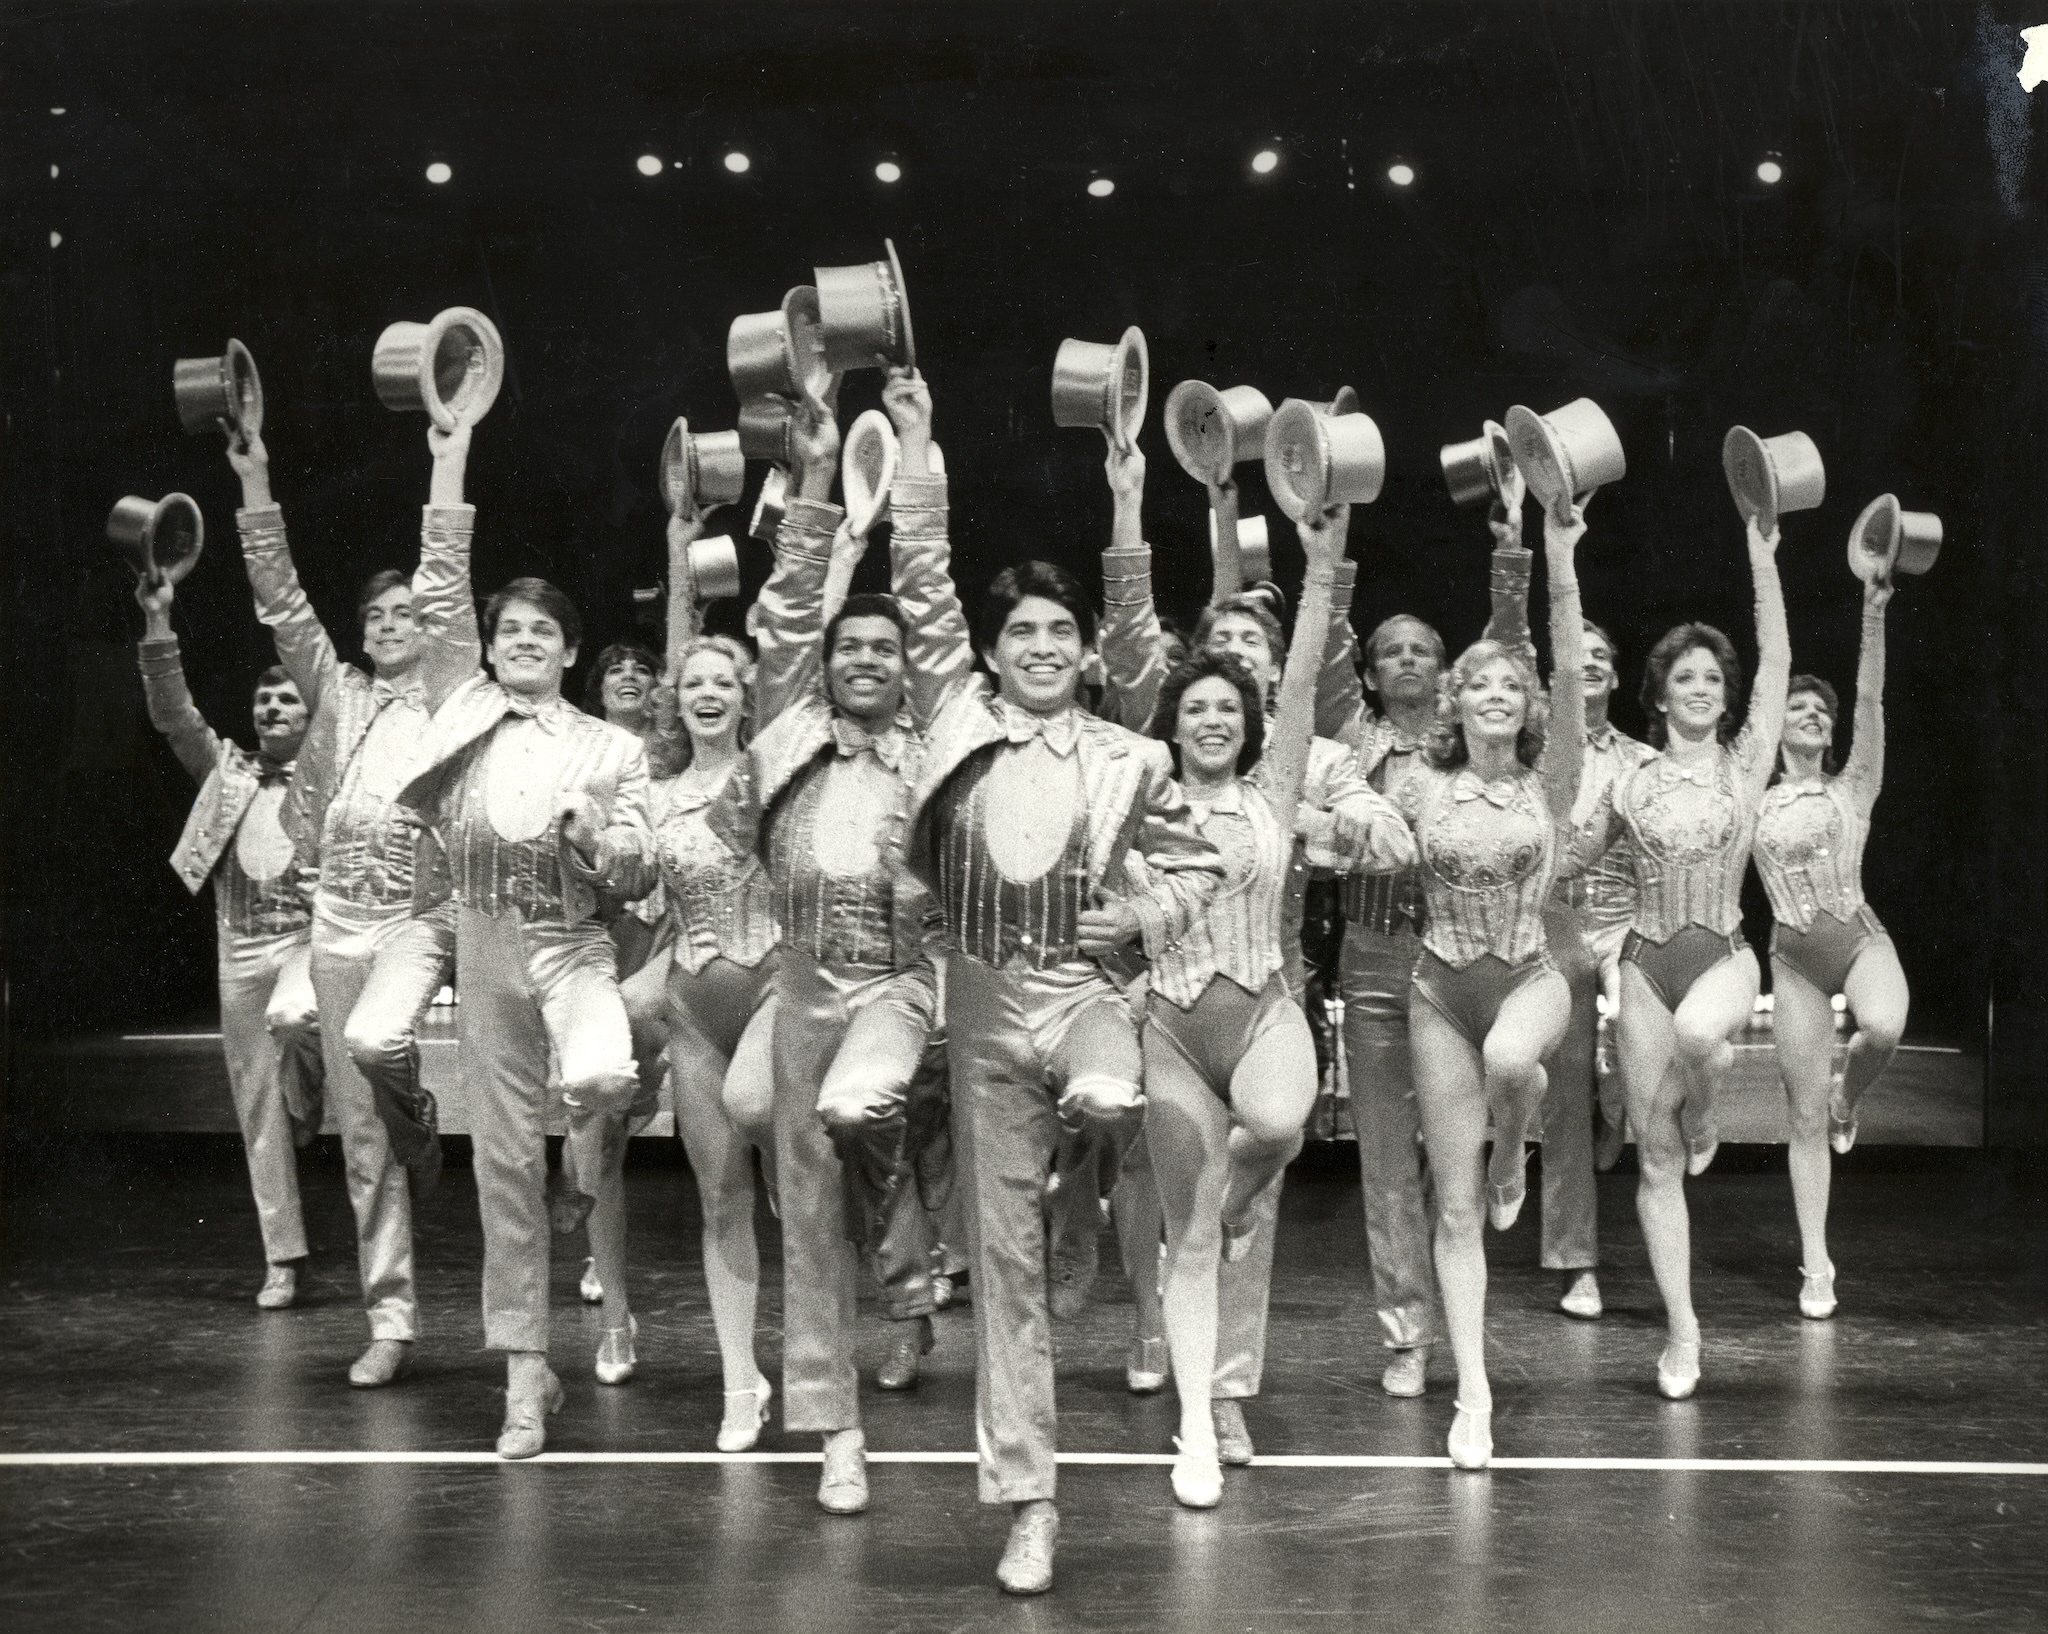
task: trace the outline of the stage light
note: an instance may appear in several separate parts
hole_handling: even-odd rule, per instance
[[[67,109],[62,106],[54,106],[49,110],[52,116],[60,117],[66,115]]]
[[[635,162],[639,173],[646,177],[652,178],[660,175],[664,168],[663,163],[656,155],[644,154]]]
[[[1090,196],[1097,198],[1107,198],[1115,192],[1115,183],[1111,178],[1097,176],[1088,183],[1087,191]]]
[[[53,163],[50,167],[50,175],[53,180],[59,176],[59,166]]]
[[[438,185],[447,184],[452,178],[452,169],[446,162],[436,161],[428,165],[424,173],[426,178],[431,184]]]
[[[61,233],[53,230],[49,235],[50,247],[54,249],[62,244],[62,237]]]
[[[1387,171],[1388,180],[1397,187],[1406,188],[1415,182],[1415,170],[1405,162],[1395,162]]]
[[[1271,149],[1264,149],[1254,155],[1251,161],[1251,168],[1256,175],[1266,175],[1275,170],[1279,162],[1279,154]]]
[[[874,173],[877,179],[886,184],[893,184],[899,181],[903,174],[901,166],[895,161],[886,159],[877,163],[874,169]]]
[[[1775,185],[1783,179],[1783,167],[1776,157],[1768,156],[1757,165],[1755,173],[1758,180],[1766,185]]]
[[[751,169],[751,159],[743,152],[735,150],[726,153],[723,162],[726,169],[736,175],[744,174]]]

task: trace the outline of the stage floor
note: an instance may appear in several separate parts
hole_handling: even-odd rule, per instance
[[[424,1337],[416,1377],[386,1392],[350,1392],[341,1376],[364,1337],[337,1149],[324,1139],[301,1164],[314,1251],[296,1310],[259,1314],[256,1231],[235,1142],[216,1136],[78,1135],[10,1141],[0,1285],[0,1621],[19,1630],[848,1630],[1067,1629],[1508,1631],[2020,1629],[2048,1627],[2047,1239],[2038,1183],[2016,1194],[1996,1161],[1976,1153],[1856,1154],[1839,1164],[1833,1246],[1843,1307],[1831,1324],[1797,1316],[1798,1252],[1781,1157],[1747,1152],[1691,1186],[1706,1377],[1694,1401],[1664,1403],[1651,1383],[1660,1330],[1625,1173],[1601,1180],[1606,1319],[1578,1324],[1553,1311],[1562,1278],[1535,1268],[1535,1212],[1489,1247],[1498,1469],[1458,1474],[1441,1458],[1454,1395],[1445,1355],[1418,1402],[1383,1395],[1356,1180],[1347,1153],[1321,1152],[1289,1180],[1264,1395],[1247,1412],[1263,1461],[1231,1475],[1220,1510],[1180,1511],[1167,1490],[1173,1403],[1122,1387],[1131,1308],[1112,1259],[1086,1316],[1060,1328],[1063,1541],[1056,1592],[1044,1602],[1005,1602],[991,1582],[1007,1516],[974,1502],[971,1313],[944,1312],[922,1388],[899,1398],[864,1389],[874,1507],[838,1520],[814,1509],[815,1440],[770,1429],[756,1458],[707,1456],[720,1405],[691,1183],[672,1142],[641,1143],[629,1168],[641,1370],[628,1387],[604,1389],[589,1374],[599,1318],[575,1299],[580,1244],[557,1255],[555,1361],[569,1392],[542,1462],[505,1466],[488,1455],[501,1410],[501,1362],[480,1349],[479,1232],[469,1174],[457,1165],[418,1222]],[[764,1212],[760,1357],[774,1377],[781,1349],[776,1227]],[[869,1317],[861,1335],[864,1372],[883,1354],[883,1323]]]

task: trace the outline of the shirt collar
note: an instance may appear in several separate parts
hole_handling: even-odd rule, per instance
[[[1245,803],[1242,780],[1234,780],[1212,798],[1197,796],[1183,787],[1183,792],[1199,820],[1211,815],[1244,815]]]
[[[1007,739],[1012,744],[1024,744],[1039,737],[1054,754],[1064,757],[1074,752],[1079,736],[1079,713],[1071,707],[1054,716],[1038,716],[998,696],[994,702]]]
[[[565,730],[572,706],[559,694],[547,700],[534,700],[520,693],[505,689],[509,713],[533,720],[546,731],[557,732]]]

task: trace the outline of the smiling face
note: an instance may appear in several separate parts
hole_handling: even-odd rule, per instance
[[[1087,650],[1074,614],[1057,602],[1038,596],[1025,596],[1007,615],[990,658],[1003,698],[1034,714],[1055,714],[1071,705],[1080,681],[1082,661]]]
[[[1503,746],[1511,751],[1528,720],[1529,700],[1522,673],[1504,656],[1489,659],[1468,673],[1455,698],[1456,711],[1469,749],[1484,744]]]
[[[514,598],[503,605],[490,641],[490,662],[498,681],[507,689],[530,697],[545,698],[560,694],[564,673],[576,661],[577,649],[568,645],[561,625],[541,607],[530,601]]]
[[[902,634],[894,620],[882,615],[856,615],[841,619],[833,634],[832,647],[825,660],[829,699],[840,712],[860,725],[878,728],[893,720],[902,704],[905,659]]]
[[[274,759],[285,760],[296,754],[308,726],[309,711],[296,684],[286,679],[259,683],[254,694],[253,721],[261,751]]]
[[[655,680],[654,671],[641,658],[629,654],[615,660],[601,679],[601,700],[607,721],[614,725],[637,726],[646,719]]]
[[[1720,661],[1710,647],[1694,646],[1681,654],[1667,675],[1660,704],[1670,730],[1696,739],[1714,735],[1727,709],[1726,681]]]
[[[1797,690],[1788,696],[1781,741],[1785,749],[1813,756],[1822,755],[1833,743],[1834,721],[1825,699],[1818,692]]]
[[[1247,738],[1243,698],[1237,687],[1221,676],[1206,676],[1190,684],[1181,696],[1176,719],[1175,740],[1181,752],[1183,770],[1188,774],[1212,781],[1235,773]]]
[[[1442,664],[1438,644],[1431,630],[1419,620],[1402,618],[1378,640],[1367,677],[1373,689],[1389,704],[1421,704],[1435,695]]]
[[[701,649],[690,654],[684,662],[677,686],[677,700],[681,721],[697,749],[730,747],[736,743],[743,719],[745,701],[743,681],[730,655],[715,649]]]
[[[1584,630],[1582,672],[1585,697],[1589,707],[1598,707],[1606,704],[1616,689],[1618,678],[1611,647],[1605,638],[1590,626]]]
[[[410,670],[418,661],[420,654],[420,635],[414,616],[412,590],[408,584],[396,584],[387,588],[372,600],[364,611],[363,639],[365,650],[377,675],[387,679]]]
[[[1263,693],[1270,693],[1279,676],[1280,656],[1274,652],[1266,631],[1252,615],[1226,611],[1213,620],[1204,642],[1204,650],[1211,653],[1226,654],[1238,658],[1250,672]]]

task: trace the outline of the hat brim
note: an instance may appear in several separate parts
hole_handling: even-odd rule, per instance
[[[893,240],[884,238],[886,257],[895,283],[901,329],[901,362],[904,367],[915,368],[917,364],[914,334],[906,282]]]

